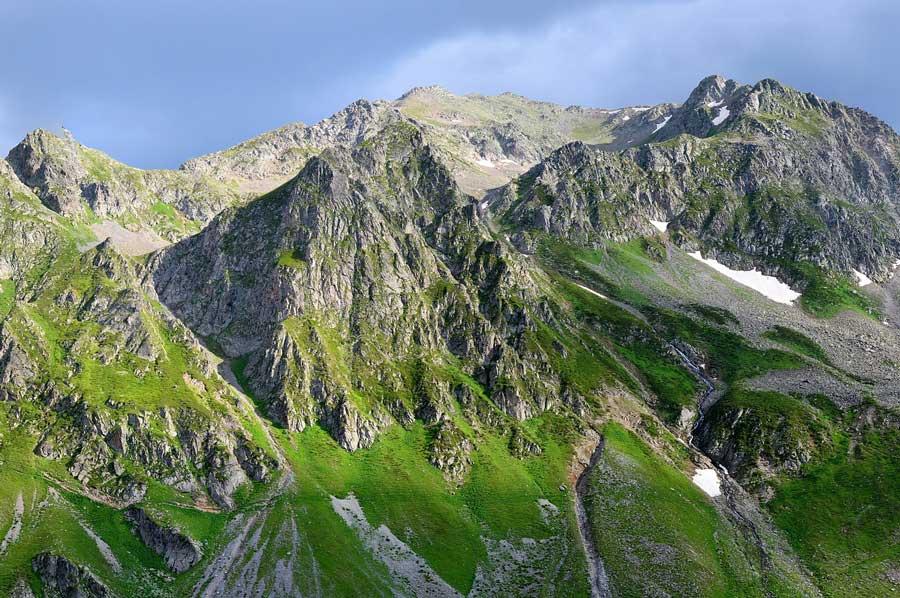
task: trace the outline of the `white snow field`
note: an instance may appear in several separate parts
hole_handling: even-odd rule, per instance
[[[742,271],[734,270],[728,267],[714,259],[704,259],[698,250],[688,254],[693,258],[707,265],[735,281],[743,285],[751,288],[770,299],[776,302],[789,305],[801,296],[786,284],[771,276],[765,275],[757,270]]]
[[[712,120],[713,125],[718,125],[725,121],[729,117],[730,113],[729,109],[725,105],[719,109],[718,115]]]
[[[649,221],[651,225],[655,227],[658,231],[662,232],[666,232],[669,224],[669,222],[665,221],[659,221],[650,219]]]
[[[714,469],[709,468],[705,469],[697,469],[691,481],[711,497],[715,497],[721,495],[720,482],[718,474]]]
[[[655,133],[662,129],[668,122],[671,118],[671,115],[664,117],[664,119],[658,124],[657,124],[655,129],[654,129],[653,133]]]

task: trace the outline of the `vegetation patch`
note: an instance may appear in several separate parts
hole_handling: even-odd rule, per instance
[[[550,418],[530,423],[532,432],[542,438],[545,451],[542,455],[522,460],[513,458],[506,449],[507,442],[499,436],[486,436],[478,444],[469,478],[459,490],[451,487],[428,459],[428,430],[419,421],[406,429],[395,426],[385,431],[371,448],[350,453],[344,450],[322,429],[313,427],[296,436],[288,453],[299,477],[297,501],[316,508],[323,518],[316,522],[319,536],[329,537],[327,530],[334,526],[337,538],[346,533],[346,526],[332,511],[327,497],[354,494],[360,502],[370,524],[376,526],[384,524],[428,562],[438,575],[464,594],[471,588],[478,565],[487,559],[487,549],[481,537],[547,539],[557,534],[571,534],[570,525],[563,530],[544,520],[537,502],[540,497],[551,500],[572,522],[569,496],[557,488],[564,483],[571,452],[554,427],[555,422]],[[584,567],[580,553],[558,555],[565,564],[559,571],[582,571]],[[586,593],[585,572],[570,580],[571,594]],[[335,553],[335,562],[323,565],[338,572],[342,559]]]
[[[16,286],[15,282],[11,280],[0,280],[0,321],[4,320],[10,312],[15,302]]]
[[[763,334],[764,337],[774,341],[796,352],[807,356],[826,364],[830,363],[827,355],[820,345],[812,339],[797,331],[781,325],[777,325]]]
[[[805,281],[805,289],[800,299],[800,305],[808,312],[819,317],[832,317],[843,311],[854,311],[876,319],[880,318],[879,308],[875,300],[861,293],[855,282],[845,275],[837,273],[830,273],[808,264],[796,263],[789,266],[795,276]]]
[[[307,264],[300,253],[296,250],[284,250],[279,253],[277,261],[277,265],[283,267],[298,270],[303,270],[306,268]]]
[[[714,372],[729,384],[741,379],[751,378],[772,370],[801,368],[805,363],[799,357],[791,353],[773,349],[758,349],[749,344],[744,337],[725,329],[703,323],[676,312],[662,309],[651,309],[652,319],[656,322],[674,338],[684,341],[701,350],[708,359]]]

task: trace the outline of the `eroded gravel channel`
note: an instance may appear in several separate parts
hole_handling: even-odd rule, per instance
[[[593,598],[611,598],[612,594],[608,577],[603,563],[595,544],[584,504],[584,499],[588,490],[589,478],[592,471],[601,458],[604,445],[604,439],[600,437],[597,444],[592,453],[588,463],[577,479],[575,486],[575,503],[578,526],[588,565],[591,588],[591,594]]]

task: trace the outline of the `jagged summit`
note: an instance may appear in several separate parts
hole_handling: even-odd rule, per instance
[[[91,229],[96,238],[107,238],[112,230],[114,239],[129,238],[122,246],[136,252],[146,252],[196,231],[223,207],[239,200],[238,195],[228,187],[203,177],[177,171],[136,169],[117,161],[101,151],[84,146],[70,135],[59,136],[47,130],[38,129],[27,134],[23,140],[9,152],[6,161],[21,183],[34,192],[42,204],[51,210]]]
[[[733,94],[740,84],[731,79],[727,79],[720,75],[711,75],[701,80],[691,93],[684,104],[686,106],[696,106],[702,104],[717,104],[721,102],[729,96]]]

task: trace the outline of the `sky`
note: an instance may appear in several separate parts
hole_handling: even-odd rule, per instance
[[[900,130],[900,3],[893,0],[605,0],[431,0],[330,1],[236,0],[0,0],[0,38],[5,48],[0,70],[0,156],[32,129],[66,127],[85,145],[96,147],[126,163],[145,168],[171,168],[194,156],[221,149],[288,122],[316,123],[359,97],[393,99],[413,86],[439,84],[456,93],[514,93],[559,103],[612,108],[628,105],[683,101],[701,78],[715,72],[748,84],[770,76],[798,89],[865,108]]]

